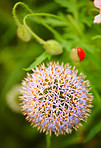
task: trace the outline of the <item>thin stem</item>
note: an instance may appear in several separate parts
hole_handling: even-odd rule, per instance
[[[16,14],[16,10],[17,6],[21,5],[21,6],[25,7],[28,12],[32,14],[29,14],[29,16],[32,15],[37,15],[44,16],[53,17],[58,19],[62,21],[65,21],[59,16],[57,16],[53,14],[45,13],[40,13],[34,14],[32,10],[25,4],[22,2],[18,2],[14,5],[13,10],[13,16],[17,25],[17,26],[22,27],[22,24],[18,18]],[[61,36],[57,31],[52,28],[47,24],[43,22],[43,21],[38,18],[37,17],[38,21],[40,21],[42,25],[43,25],[53,33],[56,37],[60,38],[61,41]],[[35,38],[42,44],[44,45],[45,43],[45,41],[39,37],[34,33],[32,31],[27,25],[26,23],[25,27],[26,25],[26,28],[34,37]]]
[[[48,133],[48,135],[46,135],[46,148],[50,148],[51,146],[51,137]]]
[[[47,43],[42,39],[30,29],[27,25],[26,20],[29,16],[30,15],[26,15],[23,20],[24,25],[26,28],[32,35],[40,44],[45,45]],[[36,14],[31,14],[34,15]]]
[[[16,14],[16,10],[17,6],[22,5],[20,6],[24,6],[27,10],[28,12],[33,13],[33,11],[25,4],[21,2],[18,2],[14,5],[13,10],[13,16],[17,25],[17,26],[21,26],[21,23],[18,18]]]
[[[52,17],[58,19],[62,21],[64,21],[62,18],[53,14],[47,13],[35,13],[33,14],[28,14],[28,17],[37,15],[38,16],[43,16]],[[52,33],[60,38],[61,38],[61,34],[60,36],[59,33],[47,24],[43,21],[41,19],[37,18],[38,20],[39,21],[40,21],[42,25],[43,25],[52,32]]]
[[[23,22],[26,28],[32,35],[39,43],[44,45],[47,43],[37,35],[27,26],[26,21],[27,17],[35,15],[34,16],[36,15],[43,16],[53,17],[58,19],[62,21],[64,21],[62,18],[53,14],[45,13],[38,13],[34,14],[32,10],[25,4],[22,2],[18,2],[14,5],[13,10],[13,14],[15,21],[17,25],[17,26],[21,27],[22,25],[22,24],[18,18],[16,14],[16,10],[17,6],[21,5],[22,6],[26,8],[28,12],[32,13],[27,15],[26,15],[23,20]],[[59,38],[61,38],[61,36],[52,28],[48,25],[38,18],[37,17],[38,21],[40,21],[42,25],[43,25],[47,28],[55,35]]]
[[[55,15],[47,13],[35,13],[33,14],[29,14],[24,17],[23,22],[26,28],[33,36],[39,43],[45,45],[46,43],[46,42],[33,32],[28,26],[26,22],[27,18],[31,16],[48,16],[60,19],[63,20],[61,18]],[[37,18],[39,22],[40,20],[41,24],[42,24],[46,27],[53,33],[55,34],[53,35],[57,35],[60,39],[61,38],[59,34],[52,28],[42,21],[41,19]]]

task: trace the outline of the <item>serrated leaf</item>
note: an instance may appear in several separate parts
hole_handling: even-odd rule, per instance
[[[85,6],[86,5],[87,5],[88,0],[86,0],[78,2],[78,7],[80,8]]]
[[[74,6],[75,3],[76,6],[80,8],[85,6],[86,5],[88,0],[82,1],[77,2],[79,1],[77,0],[54,0],[63,7],[70,8],[71,10]],[[77,4],[78,5],[76,5],[76,4]]]
[[[72,7],[70,5],[70,1],[64,0],[54,0],[63,7]]]
[[[101,131],[101,122],[99,122],[89,133],[85,140],[84,139],[84,143],[85,143],[91,140],[95,135]]]
[[[63,7],[67,8],[69,12],[71,12],[77,19],[78,15],[78,5],[77,0],[67,0],[69,1],[65,0],[54,0]]]
[[[26,71],[29,71],[36,67],[37,66],[43,61],[48,58],[49,60],[51,57],[51,55],[46,52],[44,52],[37,58],[36,59],[28,68],[22,68]]]

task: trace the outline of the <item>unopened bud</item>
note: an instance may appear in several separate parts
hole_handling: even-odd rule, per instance
[[[85,53],[83,49],[79,47],[75,48],[73,48],[70,53],[70,56],[73,61],[77,62],[82,61],[85,57]]]
[[[20,95],[21,85],[16,85],[7,93],[6,100],[7,104],[12,111],[17,112],[19,113],[20,111],[19,101],[18,96]]]
[[[17,32],[17,36],[22,40],[25,42],[26,42],[30,41],[31,37],[31,35],[27,30],[24,25],[22,25],[18,27]]]
[[[58,55],[62,53],[63,51],[61,44],[55,40],[50,40],[46,41],[46,44],[44,46],[44,47],[47,53],[51,54],[52,55]]]

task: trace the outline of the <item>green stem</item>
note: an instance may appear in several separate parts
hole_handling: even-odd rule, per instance
[[[44,45],[47,43],[37,35],[27,26],[26,21],[27,17],[35,15],[34,16],[36,15],[43,16],[53,17],[58,19],[62,21],[64,21],[62,18],[53,14],[45,13],[38,13],[34,14],[32,10],[25,4],[22,2],[18,2],[14,5],[13,10],[13,14],[15,21],[17,25],[17,26],[22,27],[22,24],[18,18],[16,14],[16,10],[17,6],[21,5],[22,6],[26,8],[29,13],[32,13],[27,15],[28,16],[25,16],[23,21],[26,28],[32,35],[40,44]],[[56,36],[59,38],[61,38],[60,34],[56,33],[58,32],[56,31],[48,25],[38,18],[36,19],[41,22],[42,26],[43,25],[48,29]]]
[[[33,13],[33,11],[25,4],[21,2],[18,2],[14,5],[13,10],[13,16],[17,25],[17,26],[21,26],[21,23],[18,18],[16,14],[16,10],[17,6],[21,5],[22,6],[26,8],[28,12]]]
[[[48,133],[48,135],[46,135],[46,148],[50,148],[51,146],[51,137]]]
[[[40,44],[45,45],[46,43],[46,42],[33,32],[28,26],[26,22],[27,18],[31,16],[47,16],[56,18],[62,20],[61,18],[55,15],[47,13],[35,13],[33,14],[29,14],[24,17],[23,22],[26,28],[32,35]],[[41,25],[42,24],[46,27],[53,33],[55,34],[53,35],[56,35],[60,37],[60,35],[52,28],[42,21],[41,19],[37,18],[40,23],[41,21]]]
[[[28,14],[28,17],[37,15],[38,16],[44,16],[51,17],[61,20],[59,21],[64,21],[62,18],[53,14],[47,13],[35,13],[33,14]],[[59,35],[56,30],[55,30],[43,21],[41,19],[37,18],[38,20],[39,21],[40,21],[42,25],[43,25],[48,29],[55,35],[59,36]]]
[[[30,14],[28,15],[26,15],[23,20],[24,25],[26,28],[32,35],[40,44],[45,45],[47,43],[42,39],[30,29],[27,25],[26,20],[28,17],[30,15],[36,15],[34,14]]]

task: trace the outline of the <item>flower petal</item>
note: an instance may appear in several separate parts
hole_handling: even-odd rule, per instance
[[[94,3],[95,7],[99,8],[100,10],[101,8],[101,0],[94,0]]]
[[[97,14],[99,15],[95,16],[94,21],[94,23],[101,23],[101,14]]]

